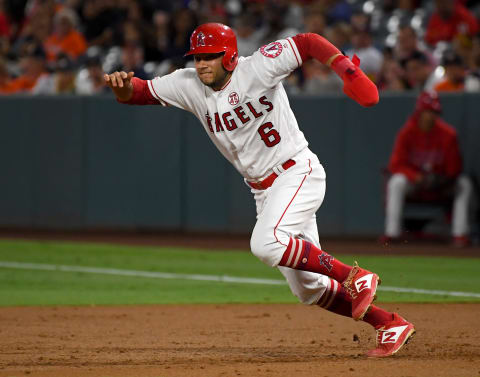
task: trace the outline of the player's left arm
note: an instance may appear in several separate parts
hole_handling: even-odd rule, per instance
[[[313,58],[328,66],[334,70],[344,83],[343,92],[361,105],[367,107],[377,104],[379,100],[378,90],[376,86],[363,72],[359,67],[360,60],[355,55],[351,60],[346,56],[342,54],[340,50],[327,40],[319,35],[313,33],[297,34],[293,38],[303,61]]]

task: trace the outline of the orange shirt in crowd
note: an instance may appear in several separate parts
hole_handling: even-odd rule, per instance
[[[456,4],[452,17],[446,20],[441,17],[438,12],[434,12],[428,24],[426,32],[425,39],[430,45],[434,45],[440,41],[451,41],[458,35],[467,35],[472,36],[478,32],[478,23],[475,17],[464,5]]]
[[[434,87],[434,90],[438,92],[454,92],[463,91],[464,89],[464,84],[463,82],[459,83],[454,83],[447,79],[437,83]]]
[[[58,54],[63,53],[69,55],[72,59],[76,60],[80,56],[85,53],[87,47],[87,43],[83,35],[74,29],[64,37],[60,38],[56,33],[51,34],[48,38],[44,43],[44,47],[48,61],[55,61]]]
[[[4,85],[0,87],[0,94],[11,94],[18,93],[27,92],[31,91],[36,84],[38,80],[43,74],[35,77],[24,75],[9,81]]]

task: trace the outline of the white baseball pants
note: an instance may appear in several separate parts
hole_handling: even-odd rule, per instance
[[[320,248],[318,232],[315,213],[323,202],[326,186],[326,177],[325,172],[316,155],[307,148],[294,157],[296,164],[280,174],[271,187],[265,190],[252,189],[256,203],[257,219],[251,238],[251,247],[252,253],[269,266],[278,267],[280,271],[285,277],[293,294],[304,304],[313,304],[317,303],[331,283],[329,277],[319,274],[278,266],[291,237],[305,239]]]
[[[399,237],[402,231],[401,227],[403,208],[406,195],[413,190],[414,186],[408,180],[404,174],[398,173],[391,176],[387,184],[386,201],[385,234],[391,237]],[[469,178],[461,174],[456,181],[455,191],[453,204],[452,221],[452,235],[455,237],[468,235],[469,229],[468,217],[469,205],[473,190],[473,186]]]

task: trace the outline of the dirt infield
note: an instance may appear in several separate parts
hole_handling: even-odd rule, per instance
[[[374,332],[369,325],[334,315],[319,308],[300,305],[246,305],[171,305],[107,307],[44,307],[0,308],[0,376],[98,377],[103,376],[120,377],[191,377],[241,376],[296,377],[367,377],[461,377],[480,376],[480,325],[477,318],[480,311],[480,304],[385,304],[386,309],[399,312],[416,325],[417,335],[399,354],[387,359],[368,359],[362,354],[375,345]],[[179,237],[173,234],[81,233],[0,232],[0,238],[16,238],[42,240],[59,240],[169,246],[174,245],[208,248],[248,249],[248,237],[193,236]],[[480,256],[479,247],[457,250],[441,244],[409,244],[381,246],[372,241],[325,240],[322,245],[333,254],[438,255],[463,257]]]
[[[0,376],[98,377],[103,376],[207,376],[282,376],[309,377],[313,376],[426,377],[480,376],[480,326],[477,319],[480,304],[385,305],[388,309],[398,311],[417,325],[417,335],[399,354],[387,359],[368,359],[362,354],[374,345],[374,332],[367,324],[336,316],[321,309],[299,305],[208,305],[113,307],[76,307],[0,308]]]

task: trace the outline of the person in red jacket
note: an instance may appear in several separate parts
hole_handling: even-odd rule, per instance
[[[440,41],[445,41],[449,42],[456,38],[460,38],[471,37],[477,33],[479,28],[478,23],[474,15],[464,6],[453,0],[435,0],[436,9],[428,23],[425,38],[426,42],[433,46]]]
[[[435,92],[422,92],[417,100],[415,110],[406,123],[400,130],[396,139],[388,168],[391,174],[387,184],[386,197],[386,213],[384,242],[393,241],[399,238],[401,234],[401,222],[403,205],[407,195],[413,195],[417,198],[427,201],[434,201],[453,196],[452,231],[454,246],[465,246],[469,244],[468,231],[468,208],[473,189],[470,179],[462,174],[462,161],[455,129],[440,118],[441,108],[438,96]]]

